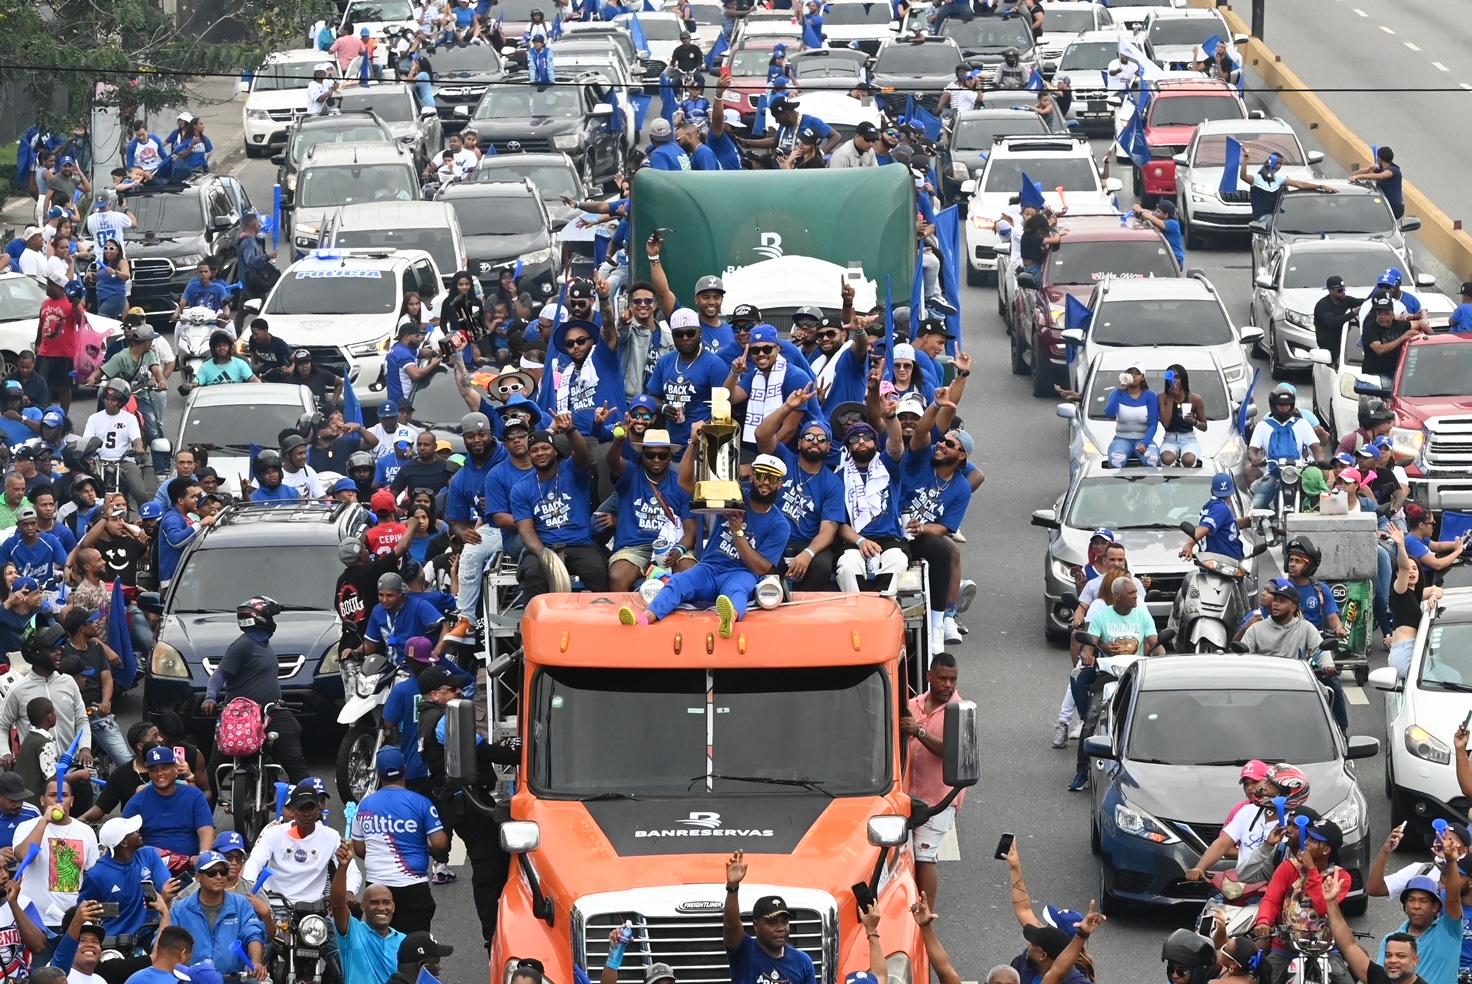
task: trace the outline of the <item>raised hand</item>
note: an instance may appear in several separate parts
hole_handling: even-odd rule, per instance
[[[744,860],[744,852],[738,849],[726,863],[726,886],[739,886],[746,876],[747,872],[747,866]]]

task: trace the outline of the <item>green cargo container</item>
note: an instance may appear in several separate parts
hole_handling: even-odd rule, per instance
[[[901,166],[812,171],[668,172],[642,167],[634,177],[630,255],[635,280],[649,277],[644,243],[655,228],[671,229],[661,260],[671,286],[683,304],[691,304],[694,281],[708,274],[725,275],[727,271],[783,256],[810,256],[846,267],[857,262],[875,284],[882,303],[886,275],[890,275],[896,305],[908,304],[914,272],[916,199],[911,175]]]

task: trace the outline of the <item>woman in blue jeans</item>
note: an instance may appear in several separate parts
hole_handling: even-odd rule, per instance
[[[1123,468],[1131,459],[1152,467],[1159,466],[1160,457],[1155,437],[1159,428],[1160,415],[1158,396],[1149,388],[1139,364],[1131,364],[1119,377],[1119,386],[1110,394],[1105,409],[1105,417],[1116,421],[1116,431],[1107,453],[1110,467]]]

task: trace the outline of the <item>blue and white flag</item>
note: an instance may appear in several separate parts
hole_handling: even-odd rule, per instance
[[[1243,150],[1241,142],[1228,135],[1225,139],[1225,155],[1223,169],[1219,189],[1222,195],[1227,195],[1236,193],[1238,189],[1240,171],[1243,161]]]

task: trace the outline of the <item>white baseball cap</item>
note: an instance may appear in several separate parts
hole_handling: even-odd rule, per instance
[[[787,474],[787,467],[784,461],[775,455],[765,454],[758,454],[751,463],[753,471],[765,471],[784,478]]]
[[[191,123],[195,121],[193,114],[187,111],[182,111],[177,118],[178,122]]]
[[[559,317],[559,306],[554,302],[544,305],[539,314],[539,319],[555,323]],[[565,310],[561,313],[565,316]]]
[[[110,850],[114,849],[130,834],[141,830],[143,822],[141,815],[137,815],[130,817],[114,817],[105,822],[98,833],[98,841],[100,847]]]
[[[908,414],[913,414],[917,416],[923,416],[926,408],[924,398],[912,393],[904,397],[899,403],[896,410],[897,415]]]
[[[687,308],[678,308],[671,315],[668,322],[670,329],[683,329],[700,327],[699,316],[694,310]]]
[[[913,363],[916,357],[914,348],[911,344],[905,343],[896,344],[893,350],[893,361],[907,360]]]

